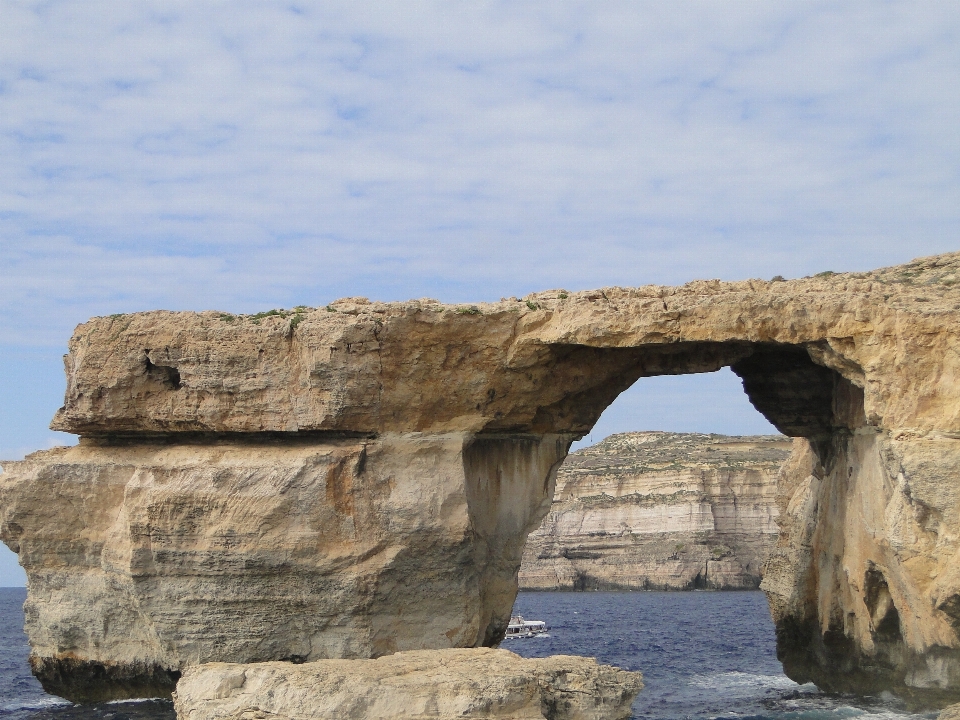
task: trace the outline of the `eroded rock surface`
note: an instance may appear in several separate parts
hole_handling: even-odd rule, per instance
[[[960,704],[955,704],[942,709],[938,716],[938,720],[960,720]]]
[[[177,686],[175,703],[179,720],[251,720],[255,718],[284,718],[290,720],[371,720],[377,718],[452,720],[459,718],[491,718],[517,720],[616,720],[629,717],[631,702],[642,687],[641,674],[599,664],[594,659],[566,656],[525,659],[505,650],[473,649],[405,652],[373,660],[326,660],[300,665],[274,662],[249,665],[216,663],[188,669]]]
[[[783,436],[732,436],[655,432],[622,433],[569,455],[558,471],[554,502],[542,525],[527,538],[519,578],[521,589],[554,590],[627,589],[681,590],[698,589],[756,589],[761,581],[762,569],[778,538],[776,493],[778,470],[790,453],[792,442]]]
[[[384,434],[378,437],[284,443],[240,442],[87,444],[35,454],[21,462],[4,464],[4,526],[29,573],[30,589],[25,609],[34,670],[48,691],[82,701],[170,693],[178,671],[188,665],[208,662],[373,657],[408,649],[489,645],[501,638],[516,594],[515,579],[525,532],[548,508],[554,469],[568,444],[560,438],[476,440],[453,433],[429,436]]]
[[[199,661],[374,656],[396,650],[496,644],[515,596],[522,544],[549,509],[556,469],[573,438],[588,432],[605,407],[638,377],[734,369],[754,405],[783,433],[799,439],[779,485],[781,536],[764,582],[778,628],[778,650],[789,675],[833,689],[892,690],[934,703],[960,700],[960,343],[960,254],[949,254],[871,273],[833,275],[792,281],[694,282],[681,287],[612,288],[581,293],[550,292],[478,306],[447,306],[428,300],[383,305],[354,297],[325,307],[253,316],[155,312],[94,319],[78,327],[65,360],[69,387],[53,427],[82,435],[80,448],[35,454],[22,463],[5,463],[0,480],[0,537],[19,554],[28,576],[27,628],[36,672],[52,691],[80,699],[95,693],[137,694]]]

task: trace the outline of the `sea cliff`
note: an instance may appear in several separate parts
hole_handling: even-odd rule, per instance
[[[542,525],[528,537],[519,576],[520,589],[553,590],[632,589],[665,590],[718,589],[757,589],[761,583],[763,566],[777,541],[777,472],[792,450],[792,440],[783,436],[733,436],[656,432],[614,434],[596,445],[571,453],[558,471],[556,492],[552,506]]]

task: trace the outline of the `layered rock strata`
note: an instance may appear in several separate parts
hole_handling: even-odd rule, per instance
[[[526,531],[545,513],[553,485],[553,470],[568,445],[559,438],[517,439],[471,438],[460,433],[422,435],[388,433],[366,438],[301,438],[272,442],[262,438],[219,437],[175,442],[96,441],[33,455],[20,463],[4,463],[3,483],[16,478],[16,491],[4,484],[4,527],[28,572],[30,586],[25,611],[33,669],[48,691],[79,701],[169,694],[183,666],[206,662],[378,657],[401,650],[489,645],[502,638],[516,592],[516,572]]]
[[[745,437],[657,432],[615,434],[593,446],[569,454],[558,472],[554,502],[541,527],[528,536],[518,580],[522,589],[549,590],[630,589],[665,590],[714,589],[757,589],[762,577],[762,569],[776,542],[778,532],[776,495],[778,470],[791,451],[791,439],[781,436],[755,436]]]
[[[833,274],[786,282],[693,282],[681,287],[614,288],[576,293],[557,291],[473,306],[446,306],[431,300],[387,304],[352,298],[323,307],[238,316],[221,313],[143,313],[94,319],[77,328],[65,360],[68,392],[52,427],[82,435],[80,447],[36,454],[21,463],[5,463],[0,480],[0,537],[18,553],[28,575],[27,627],[35,671],[49,689],[74,698],[151,693],[189,665],[203,661],[375,656],[399,650],[497,644],[514,598],[523,542],[549,510],[557,466],[574,438],[585,434],[616,395],[640,377],[734,369],[751,401],[783,434],[798,438],[778,489],[781,535],[763,583],[777,624],[779,653],[790,676],[832,689],[889,690],[939,704],[960,697],[960,352],[960,254],[949,254],[871,273]]]
[[[365,720],[372,718],[451,720],[462,718],[500,718],[506,720],[618,720],[629,717],[631,703],[642,687],[642,674],[598,664],[592,659],[568,656],[525,659],[503,649],[408,651],[373,660],[325,660],[299,665],[275,662],[246,665],[217,663],[189,668],[177,686],[175,704],[179,720],[234,720],[277,717],[292,720]]]

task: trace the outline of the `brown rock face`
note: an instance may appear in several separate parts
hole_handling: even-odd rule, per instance
[[[555,496],[549,514],[527,540],[519,576],[520,589],[551,590],[632,589],[667,590],[718,589],[756,589],[760,585],[762,570],[776,543],[778,531],[777,478],[779,469],[790,453],[792,441],[782,436],[741,437],[657,432],[622,433],[569,455],[558,471]]]
[[[130,696],[201,661],[376,656],[396,650],[496,644],[514,598],[523,542],[548,511],[557,467],[573,438],[588,431],[606,406],[638,377],[712,371],[728,365],[739,375],[752,402],[783,433],[800,439],[779,483],[781,537],[764,582],[778,628],[779,653],[789,674],[833,689],[892,690],[934,703],[960,698],[960,485],[960,355],[958,348],[960,255],[951,253],[872,273],[828,276],[788,282],[696,282],[680,287],[615,288],[582,293],[542,293],[520,300],[460,308],[427,301],[385,305],[352,298],[324,308],[242,317],[214,313],[148,313],[95,319],[78,327],[65,360],[69,390],[53,427],[83,435],[80,447],[35,454],[21,463],[6,463],[0,479],[0,537],[19,553],[30,582],[26,619],[37,671],[50,689],[78,699],[99,692]],[[112,691],[84,680],[98,674],[117,680]]]

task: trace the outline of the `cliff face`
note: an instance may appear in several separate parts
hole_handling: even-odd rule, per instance
[[[761,582],[762,568],[773,549],[778,534],[776,494],[778,469],[791,452],[791,440],[781,436],[737,437],[656,432],[618,434],[569,455],[558,472],[554,502],[542,525],[528,537],[519,576],[520,589],[552,590],[627,589],[685,590],[692,589],[756,589]]]
[[[548,509],[554,469],[568,442],[508,440],[476,442],[452,434],[426,437],[414,435],[276,442],[224,438],[187,443],[88,443],[32,455],[22,462],[3,464],[4,533],[28,572],[29,590],[25,612],[32,667],[48,691],[81,701],[169,694],[181,669],[199,663],[375,657],[407,649],[487,646],[502,637],[516,593],[515,575],[526,530]],[[487,464],[497,481],[492,487],[484,475]]]
[[[766,592],[777,627],[778,654],[788,675],[799,682],[811,681],[827,691],[870,693],[889,688],[922,703],[946,704],[960,696],[960,655],[957,650],[960,627],[960,556],[957,530],[960,526],[960,442],[934,437],[890,437],[866,425],[860,415],[862,425],[832,439],[826,447],[818,450],[805,441],[795,441],[795,451],[784,467],[778,499],[782,532],[761,586]],[[860,401],[853,398],[851,413],[855,416]]]
[[[52,427],[82,435],[80,447],[35,454],[21,463],[4,463],[0,481],[0,538],[19,553],[29,579],[27,622],[35,671],[50,690],[75,698],[151,694],[196,661],[376,656],[396,650],[497,644],[515,597],[523,542],[549,511],[556,469],[574,438],[586,434],[612,399],[641,376],[709,372],[728,365],[741,377],[749,399],[782,433],[798,439],[777,491],[781,537],[763,582],[778,628],[778,651],[790,676],[834,689],[891,690],[932,702],[960,701],[960,352],[960,253],[869,273],[824,276],[787,282],[696,282],[680,287],[612,288],[581,293],[550,292],[478,306],[447,306],[428,300],[391,304],[349,298],[325,307],[248,316],[155,312],[93,319],[77,328],[65,360],[68,393]]]

